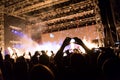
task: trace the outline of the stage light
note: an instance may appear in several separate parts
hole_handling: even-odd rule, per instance
[[[14,33],[14,30],[12,30],[10,31]]]
[[[70,43],[75,43],[75,40],[73,39],[71,39]]]
[[[20,37],[23,37],[24,36],[23,32],[16,30],[12,29],[11,32],[16,35]]]
[[[14,32],[16,35],[18,33],[15,29]]]
[[[53,38],[54,38],[54,34],[50,33],[50,37]]]

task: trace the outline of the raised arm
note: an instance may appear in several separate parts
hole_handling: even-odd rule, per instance
[[[72,38],[75,39],[75,43],[82,46],[88,54],[89,53],[90,53],[91,50],[84,44],[82,40],[77,37]]]
[[[62,46],[61,47],[56,54],[54,58],[55,62],[61,62],[61,60],[63,56],[64,53],[63,52],[64,48],[68,45],[69,45],[71,38],[68,37],[67,36],[63,42]]]

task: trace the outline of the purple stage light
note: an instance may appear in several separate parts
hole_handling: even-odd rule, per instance
[[[21,31],[13,30],[11,32],[18,36],[23,37],[24,35]]]

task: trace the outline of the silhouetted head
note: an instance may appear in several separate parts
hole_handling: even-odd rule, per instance
[[[71,65],[75,67],[85,65],[85,59],[83,55],[79,53],[73,53],[70,58]]]
[[[21,56],[17,58],[16,61],[17,62],[26,62],[26,59],[22,56]]]
[[[38,56],[39,55],[39,51],[35,51],[35,54],[33,55]]]
[[[30,72],[30,80],[54,80],[54,75],[52,71],[46,66],[41,64],[38,64],[34,66],[33,67]]]
[[[8,54],[5,55],[5,60],[6,60],[10,59],[10,55]]]

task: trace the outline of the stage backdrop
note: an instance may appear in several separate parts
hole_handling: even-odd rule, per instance
[[[72,37],[70,38],[75,37],[79,37],[80,39],[84,39],[85,37],[86,40],[90,40],[91,41],[95,39],[99,38],[99,35],[96,28],[96,25],[91,25],[93,26],[87,26],[79,28],[72,29],[66,30],[55,32],[43,34],[41,35],[42,37],[42,43],[49,42],[54,42],[59,43],[63,41],[66,37]]]
[[[100,33],[97,32],[97,25],[90,25],[92,26],[87,26],[79,28],[72,29],[66,30],[55,32],[43,34],[41,35],[42,39],[41,37],[42,41],[41,39],[42,43],[42,44],[46,44],[44,43],[49,44],[49,42],[52,46],[57,45],[58,45],[58,46],[62,44],[63,40],[67,37],[72,37],[70,38],[74,37],[78,37],[83,40],[84,39],[88,40],[86,41],[90,41],[94,40],[99,39],[99,37],[103,36],[98,34]],[[52,47],[48,45],[49,48],[55,48],[57,47]]]

